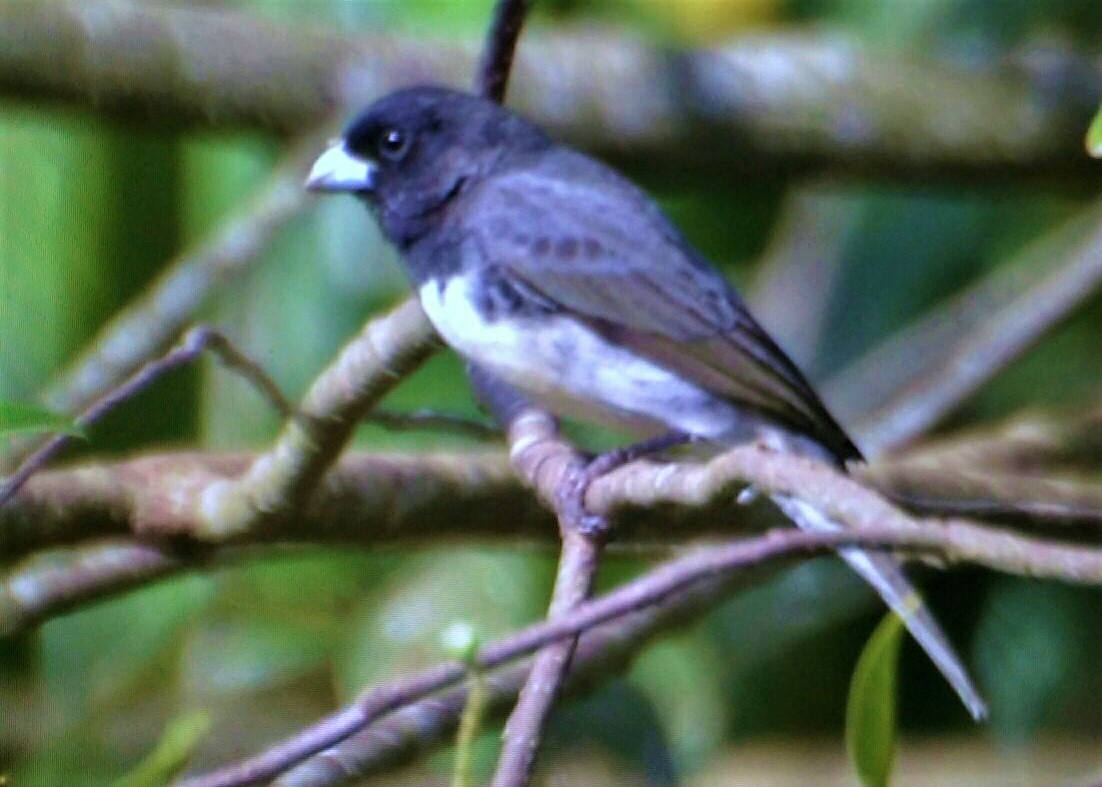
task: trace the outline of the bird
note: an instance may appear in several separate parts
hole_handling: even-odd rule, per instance
[[[477,367],[555,414],[617,427],[648,439],[666,433],[721,447],[756,440],[773,448],[829,462],[839,469],[863,457],[796,365],[754,318],[734,288],[687,240],[648,194],[606,164],[555,140],[517,112],[488,99],[445,87],[426,85],[401,89],[381,97],[357,115],[315,162],[305,184],[311,191],[351,194],[365,202],[399,255],[426,315],[444,342]],[[923,604],[894,557],[845,547],[838,552],[896,611],[977,721],[987,715],[986,705],[936,619]],[[796,496],[773,494],[771,499],[800,527],[821,532],[842,527]]]

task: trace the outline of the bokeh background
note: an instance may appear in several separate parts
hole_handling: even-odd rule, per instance
[[[541,617],[553,577],[554,554],[517,548],[444,544],[437,549],[370,553],[307,551],[172,580],[50,621],[36,632],[0,640],[0,771],[14,785],[108,785],[148,753],[167,723],[194,709],[208,713],[214,730],[198,749],[196,763],[214,764],[251,752],[352,698],[357,688],[441,659],[440,633],[451,621],[469,621],[487,638]],[[836,560],[820,560],[775,576],[642,654],[627,673],[558,713],[546,760],[560,784],[797,784],[806,776],[855,784],[844,763],[842,728],[847,686],[857,654],[883,612],[873,595]],[[218,130],[179,132],[103,119],[90,111],[30,104],[0,95],[0,398],[27,400],[176,254],[199,241],[262,186],[282,150],[280,139]],[[825,380],[884,338],[1075,214],[1096,197],[1091,182],[837,179],[659,177],[637,161],[629,174],[654,192],[696,245],[749,291],[768,279],[770,257],[794,212],[816,222],[825,285],[796,293],[763,317],[817,380]],[[900,684],[905,756],[899,783],[928,785],[948,760],[963,784],[1054,784],[1102,766],[1102,592],[960,570],[921,574],[930,602],[969,662],[995,710],[990,724],[976,728],[916,646],[905,644]],[[672,47],[702,45],[745,32],[800,27],[836,30],[873,48],[962,61],[991,60],[1028,42],[1097,48],[1102,5],[1090,0],[633,0],[538,2],[533,27],[591,22],[628,27]],[[293,224],[246,276],[228,285],[202,319],[223,327],[296,396],[367,316],[405,295],[406,282],[360,205],[326,199]],[[95,429],[86,454],[109,455],[169,445],[248,450],[273,438],[279,419],[245,386],[210,362],[171,376]],[[946,428],[995,420],[1026,406],[1073,406],[1097,397],[1102,343],[1102,300],[1096,298],[956,413]],[[488,20],[491,0],[258,0],[229,4],[286,23],[476,40]],[[456,358],[442,353],[396,392],[387,405],[477,414]],[[462,437],[391,433],[365,425],[357,438],[360,447],[411,450],[463,445]],[[451,761],[446,751],[381,784],[445,784]],[[639,571],[641,561],[617,556],[601,572],[606,587]],[[489,728],[478,746],[483,774],[492,767],[498,729]]]

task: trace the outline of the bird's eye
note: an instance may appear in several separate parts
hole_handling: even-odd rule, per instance
[[[409,146],[409,140],[407,135],[399,129],[391,128],[383,131],[379,138],[377,143],[379,152],[382,157],[392,160],[400,159],[406,152]]]

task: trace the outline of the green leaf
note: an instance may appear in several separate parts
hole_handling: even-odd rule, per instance
[[[1100,109],[1092,121],[1088,129],[1085,140],[1085,145],[1087,153],[1094,158],[1102,158],[1102,109]]]
[[[210,722],[209,715],[201,711],[194,711],[183,715],[170,722],[154,750],[135,768],[114,783],[114,787],[158,787],[169,783],[186,766],[199,742],[209,730]]]
[[[896,694],[898,657],[904,629],[901,618],[890,612],[872,634],[857,663],[851,683],[846,712],[846,736],[847,750],[864,787],[887,787],[894,764],[897,732],[896,725]]]
[[[0,437],[21,433],[52,432],[67,433],[83,437],[83,431],[69,416],[61,415],[34,405],[26,403],[0,400]]]

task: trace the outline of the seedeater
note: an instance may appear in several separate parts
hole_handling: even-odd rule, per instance
[[[394,92],[366,108],[316,162],[306,184],[311,190],[352,193],[371,206],[387,238],[397,247],[426,314],[442,338],[461,355],[555,413],[617,426],[647,436],[671,431],[724,446],[756,438],[782,450],[814,456],[842,467],[861,455],[796,366],[758,324],[734,289],[686,240],[649,196],[609,166],[555,141],[521,116],[488,100],[440,87],[417,87]],[[937,622],[922,605],[894,558],[844,548],[841,553],[899,614],[977,720],[987,709]],[[839,527],[803,501],[778,497],[778,505],[803,528],[825,530]]]

